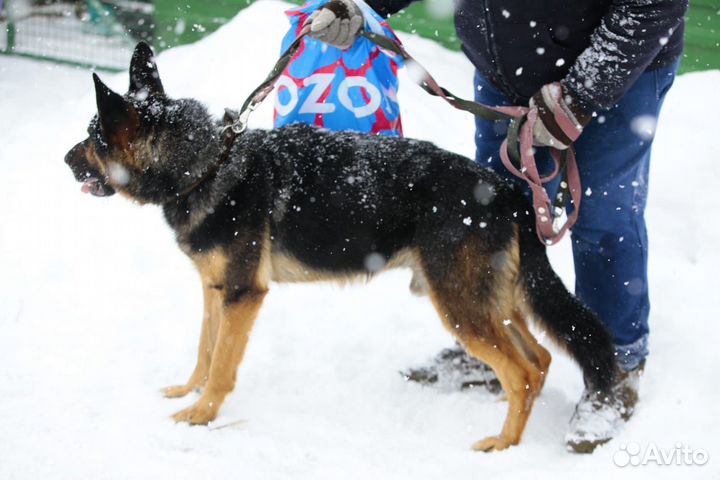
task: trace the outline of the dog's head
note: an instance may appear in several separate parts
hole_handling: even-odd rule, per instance
[[[205,107],[198,102],[190,99],[173,100],[166,96],[151,48],[141,41],[136,47],[130,64],[130,87],[125,95],[116,94],[104,84],[97,75],[93,74],[96,95],[97,111],[88,128],[88,138],[74,146],[65,156],[65,161],[70,167],[76,179],[83,184],[82,190],[95,196],[107,196],[119,192],[141,203],[164,203],[190,185],[213,159],[218,144],[215,125]]]

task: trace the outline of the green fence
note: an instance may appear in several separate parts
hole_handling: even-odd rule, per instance
[[[254,0],[218,0],[214,1],[182,0],[5,0],[5,7],[0,12],[0,53],[24,55],[114,70],[125,69],[134,44],[139,39],[147,39],[159,50],[196,41],[219,28]],[[692,0],[686,23],[686,45],[681,72],[720,68],[720,0]],[[459,44],[453,27],[451,11],[437,11],[445,2],[426,1],[416,3],[391,18],[390,23],[397,30],[415,33],[435,40],[452,49],[459,49]]]

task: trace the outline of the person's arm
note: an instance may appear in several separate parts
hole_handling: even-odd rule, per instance
[[[365,0],[366,3],[381,16],[386,18],[405,8],[416,0]]]
[[[591,38],[591,44],[576,60],[562,83],[583,108],[589,111],[610,109],[625,94],[640,75],[647,68],[680,25],[687,8],[688,0],[613,0],[607,13]]]

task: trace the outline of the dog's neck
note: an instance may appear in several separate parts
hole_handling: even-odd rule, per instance
[[[252,150],[247,146],[251,143],[257,143],[267,132],[260,130],[251,130],[241,133],[228,149],[221,138],[206,150],[203,160],[196,163],[191,171],[191,175],[187,175],[179,182],[177,191],[162,204],[165,217],[170,226],[179,234],[191,229],[205,218],[219,201],[245,174],[244,152]]]

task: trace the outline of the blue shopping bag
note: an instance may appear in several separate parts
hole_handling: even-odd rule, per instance
[[[274,110],[274,123],[276,127],[300,122],[335,130],[350,130],[368,133],[396,136],[402,136],[402,128],[397,95],[398,87],[397,70],[402,64],[402,58],[382,50],[367,38],[359,37],[349,49],[343,50],[306,36],[285,70],[276,83],[277,92]],[[281,43],[283,52],[295,40],[308,16],[323,6],[328,0],[310,2],[286,12],[292,26]],[[398,40],[385,20],[361,0],[355,0],[365,18],[365,29]]]

